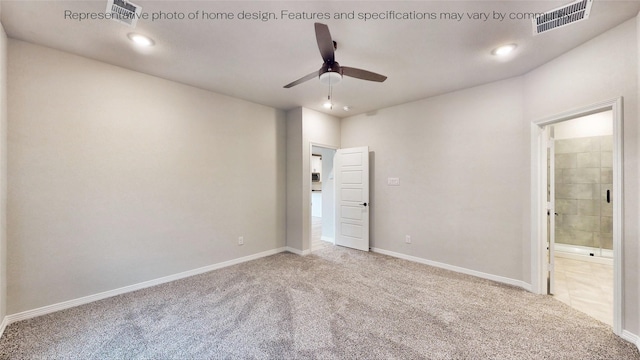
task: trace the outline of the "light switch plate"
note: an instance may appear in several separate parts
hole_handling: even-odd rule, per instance
[[[390,186],[399,186],[400,184],[400,179],[398,178],[388,178],[387,185]]]

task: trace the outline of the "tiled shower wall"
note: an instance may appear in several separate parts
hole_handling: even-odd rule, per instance
[[[560,243],[607,249],[613,249],[612,232],[612,204],[606,201],[607,190],[612,190],[612,135],[603,136],[555,140],[555,183],[556,221],[555,242]]]

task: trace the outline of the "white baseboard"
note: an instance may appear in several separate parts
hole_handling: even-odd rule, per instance
[[[269,256],[288,250],[283,247],[219,263],[187,271],[164,277],[95,294],[34,309],[14,314],[7,315],[2,323],[0,330],[4,331],[4,328],[9,324],[66,309],[89,303],[111,297],[130,292],[154,286],[208,272],[222,268]]]
[[[9,322],[7,316],[5,316],[0,324],[0,339],[4,333],[5,330]]]
[[[528,291],[532,292],[532,286],[526,282],[490,274],[451,265],[428,260],[421,258],[377,248],[371,248],[371,251],[382,254],[432,266],[470,275],[498,282],[516,286]],[[640,336],[632,333],[624,329],[620,335],[621,338],[634,344],[640,351]]]
[[[532,292],[532,285],[523,281],[477,271],[452,265],[446,264],[408,255],[377,248],[371,248],[371,251],[386,255],[432,266],[477,277],[502,283],[519,287],[523,289]]]
[[[621,335],[619,336],[623,339],[632,343],[633,345],[634,343],[640,352],[640,336],[637,335],[630,332],[626,330],[623,330]]]
[[[287,251],[297,255],[304,256],[309,255],[311,252],[311,250],[307,250],[301,251],[301,250],[290,247],[289,248],[288,246],[284,248],[284,251]]]
[[[203,267],[156,279],[84,297],[5,316],[0,324],[0,336],[1,338],[7,326],[12,323],[70,308],[130,292],[185,278],[264,257],[287,251],[302,256],[308,255],[310,251],[302,251],[288,247],[283,247]],[[531,292],[531,285],[522,281],[476,271],[412,256],[372,247],[373,252],[445,269],[478,277],[503,283],[520,287]],[[620,337],[634,344],[640,349],[640,337],[624,329]]]

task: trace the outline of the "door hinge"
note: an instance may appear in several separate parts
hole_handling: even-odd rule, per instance
[[[549,263],[548,265],[547,263],[547,268],[549,272],[555,271],[554,270],[554,264]]]

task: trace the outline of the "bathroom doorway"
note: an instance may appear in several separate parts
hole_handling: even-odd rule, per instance
[[[621,332],[622,291],[621,274],[622,242],[621,238],[622,220],[622,139],[621,98],[560,115],[538,123],[541,134],[540,168],[542,191],[541,205],[546,213],[541,222],[543,250],[541,266],[546,292],[558,300],[611,326],[616,334]]]
[[[559,300],[611,326],[613,325],[613,212],[612,199],[613,187],[612,154],[613,127],[612,110],[600,112],[548,125],[549,144],[548,151],[548,184],[550,203],[554,204],[554,212],[549,211],[548,215],[550,238],[550,253],[554,283],[549,282],[549,293]]]

